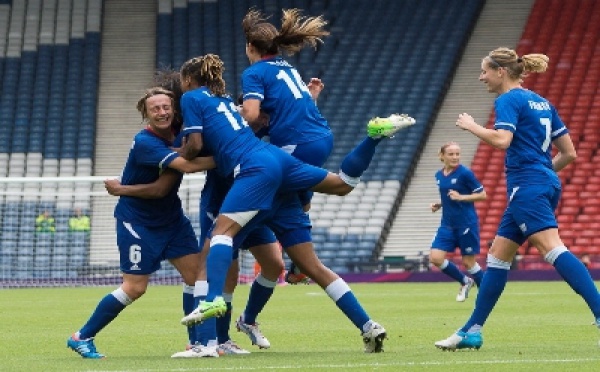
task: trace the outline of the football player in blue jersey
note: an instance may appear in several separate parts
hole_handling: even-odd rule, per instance
[[[272,232],[266,226],[254,225],[237,235],[234,241],[234,259],[228,273],[223,296],[228,307],[225,315],[216,319],[216,335],[214,318],[208,319],[201,324],[194,327],[188,327],[190,346],[186,351],[175,353],[173,357],[182,358],[213,357],[224,354],[244,354],[249,352],[240,348],[230,338],[228,333],[231,316],[231,306],[229,300],[237,283],[237,247],[248,247],[262,267],[262,271],[253,284],[245,311],[237,322],[238,329],[249,335],[253,343],[262,348],[270,348],[270,343],[262,334],[255,319],[271,296],[277,277],[283,268],[283,262]],[[299,244],[287,237],[296,235],[293,229],[304,230],[310,226],[310,222],[301,209],[299,201],[291,200],[273,208],[276,212],[269,212],[270,219],[277,219],[274,227],[283,238],[283,244],[287,247],[294,244],[295,260],[307,267],[312,279],[326,289],[328,293],[344,284],[341,279],[318,260],[310,241]],[[222,201],[233,181],[232,177],[223,178],[217,175],[215,170],[209,170],[201,197],[201,225],[200,242],[204,242],[214,218],[217,214]],[[170,190],[173,186],[164,173],[153,184],[121,185],[116,181],[111,181],[111,194],[153,198],[159,193],[155,190]],[[350,293],[343,296],[344,300],[332,297],[343,311],[362,329],[370,330],[370,334],[381,332],[381,328],[374,327],[371,319],[362,319],[358,315],[365,314],[359,306],[354,306],[350,300],[354,297]],[[203,263],[200,276],[193,291],[196,301],[203,300],[206,295],[207,285]],[[164,87],[173,88],[173,80],[179,81],[179,74],[171,73],[159,75],[155,82]],[[320,81],[314,78],[311,84],[311,93],[316,100],[323,86]],[[366,344],[375,348],[376,337],[366,337]],[[179,107],[180,92],[176,89],[174,107]],[[203,260],[209,249],[208,243],[200,253]],[[218,355],[212,343],[213,338],[218,338]],[[192,160],[198,152],[193,150],[190,152]],[[181,150],[190,150],[185,147]],[[378,333],[379,338],[384,337]]]
[[[470,290],[474,284],[480,285],[483,273],[475,258],[480,250],[479,221],[475,208],[474,202],[487,199],[486,193],[481,183],[475,176],[471,170],[460,163],[460,146],[455,142],[448,142],[441,147],[439,154],[440,160],[444,163],[443,168],[436,172],[435,177],[439,190],[441,201],[430,204],[431,211],[435,212],[442,209],[441,223],[431,245],[429,260],[444,273],[461,284],[456,298],[457,302],[464,302],[468,296]],[[458,247],[461,252],[463,264],[473,279],[461,272],[455,264],[446,259],[446,254],[453,251]]]
[[[485,84],[489,92],[497,95],[495,102],[495,122],[493,130],[477,124],[471,116],[465,113],[459,115],[456,125],[496,148],[506,150],[505,163],[508,202],[487,258],[487,266],[471,317],[458,331],[446,339],[435,342],[435,346],[444,350],[470,348],[479,349],[483,343],[481,329],[495,306],[505,287],[510,267],[519,246],[526,241],[536,248],[544,259],[550,263],[575,292],[582,297],[593,314],[596,324],[600,326],[600,295],[588,271],[578,258],[567,249],[560,237],[554,212],[559,202],[561,191],[561,184],[557,173],[576,159],[576,152],[568,131],[553,105],[548,100],[536,93],[521,86],[522,81],[528,73],[541,73],[546,71],[549,59],[544,54],[528,54],[520,56],[510,48],[497,48],[483,58],[479,80]],[[559,151],[552,157],[552,144]]]
[[[182,323],[188,325],[223,314],[227,309],[221,296],[226,272],[230,264],[234,238],[242,229],[255,223],[262,213],[268,213],[273,210],[274,201],[281,202],[281,193],[308,190],[338,195],[346,195],[357,185],[360,176],[368,166],[374,154],[375,145],[368,152],[361,145],[348,154],[342,163],[340,174],[334,174],[296,159],[277,147],[259,140],[239,113],[233,102],[225,93],[225,83],[222,78],[223,62],[215,55],[210,54],[185,61],[180,72],[184,93],[181,103],[185,126],[183,133],[188,135],[187,144],[196,144],[195,153],[205,147],[214,155],[218,171],[223,177],[234,172],[234,182],[221,207],[212,232],[207,263],[209,290],[206,300],[192,313],[182,319]],[[319,283],[336,303],[362,331],[366,352],[381,352],[385,330],[366,315],[345,282],[339,277],[327,286]],[[310,241],[310,222],[301,207],[297,210],[292,207],[288,210],[293,217],[286,220],[284,214],[272,219],[269,225],[275,232],[284,248],[296,246]],[[382,137],[391,136],[405,125],[376,132],[375,136]],[[272,224],[284,225],[283,221],[290,221],[290,226],[277,227]],[[414,123],[414,119],[406,117],[403,121]],[[348,309],[356,314],[350,316],[344,309]],[[285,235],[297,226],[297,232]],[[294,260],[293,254],[289,248],[288,255]]]
[[[231,318],[233,294],[238,282],[239,272],[238,250],[236,249],[227,277],[223,295],[227,306],[227,311],[223,316],[216,319],[211,319],[194,327],[188,327],[189,339],[189,344],[185,351],[172,354],[173,358],[188,358],[214,356],[214,345],[218,344],[217,349],[218,355],[233,354],[248,354],[248,351],[238,346],[231,338],[229,334]],[[194,303],[193,309],[206,298],[208,287],[206,276],[205,262],[209,247],[205,245],[206,239],[223,200],[233,181],[232,175],[226,178],[219,176],[215,169],[207,170],[200,198],[200,224],[199,245],[201,249],[201,272],[193,291]],[[261,283],[268,287],[275,286],[278,277],[284,268],[284,263],[273,233],[267,227],[261,226],[239,239],[241,247],[249,250],[263,267],[256,281]],[[163,70],[157,72],[154,83],[173,92],[176,111],[180,113],[180,100],[182,95],[179,71]],[[191,160],[200,155],[191,151],[181,143],[180,137],[175,145],[182,154]],[[164,181],[160,179],[154,183],[146,186],[152,187],[172,187],[157,185]],[[185,315],[192,311],[187,307]],[[216,325],[216,335],[213,333]]]
[[[144,294],[147,288],[151,274],[160,269],[160,262],[168,259],[180,273],[186,285],[193,288],[200,269],[200,255],[195,233],[189,220],[184,214],[180,200],[177,194],[183,172],[195,172],[213,168],[215,164],[212,158],[199,157],[191,161],[184,160],[174,151],[170,149],[175,136],[171,126],[173,118],[173,102],[172,93],[160,88],[154,88],[146,91],[137,106],[147,126],[135,136],[120,182],[124,184],[143,184],[155,181],[162,172],[176,179],[176,187],[160,190],[160,195],[153,199],[121,196],[115,208],[117,243],[120,254],[120,268],[123,274],[121,286],[103,298],[85,325],[68,339],[67,346],[85,358],[99,359],[105,356],[97,351],[94,342],[94,336],[118,316],[121,311]],[[184,305],[188,302],[184,291]],[[110,192],[110,180],[106,185]],[[169,170],[168,167],[178,171]]]
[[[281,30],[277,30],[272,24],[268,23],[259,11],[252,9],[245,16],[242,26],[246,40],[246,54],[251,64],[242,74],[242,115],[250,124],[257,120],[261,111],[269,115],[268,133],[270,143],[282,149],[307,163],[317,166],[322,166],[331,153],[333,145],[333,135],[326,120],[319,111],[309,88],[303,81],[298,71],[281,57],[280,53],[284,51],[291,55],[310,45],[315,47],[322,37],[330,34],[322,28],[328,23],[321,17],[302,17],[298,9],[283,10],[283,14]],[[311,198],[307,197],[302,202],[309,203]]]
[[[250,250],[263,269],[253,283],[245,314],[250,323],[241,325],[246,333],[251,332],[252,342],[262,348],[270,347],[268,340],[263,336],[254,320],[269,299],[276,284],[277,278],[283,269],[283,261],[273,233],[265,226],[259,226],[244,236],[236,237],[242,248]],[[237,258],[239,250],[235,249],[233,261],[228,273],[223,295],[228,310],[222,317],[209,319],[201,324],[188,328],[189,338],[189,346],[185,351],[176,353],[171,357],[180,358],[215,357],[214,343],[218,342],[218,354],[248,354],[247,350],[241,348],[228,336],[232,309],[231,305],[233,293],[237,284],[239,267]],[[208,170],[200,201],[200,246],[204,247],[201,253],[201,273],[194,289],[183,287],[194,294],[195,306],[206,297],[207,285],[204,261],[209,248],[204,246],[208,232],[223,200],[233,181],[233,177],[224,178],[217,175],[215,170]],[[129,196],[154,198],[158,190],[174,188],[174,181],[168,181],[164,173],[153,184],[137,185],[121,185],[112,179],[112,195],[123,195],[126,191]],[[182,93],[179,84],[179,72],[162,70],[157,72],[154,83],[174,92],[175,117],[178,118],[179,101]],[[324,87],[320,79],[312,79],[308,86],[315,101]],[[314,250],[299,257],[300,262],[314,259]],[[268,117],[263,115],[257,128],[263,127]],[[325,271],[313,273],[315,278],[320,281]],[[181,128],[180,120],[174,120],[173,127]],[[192,150],[188,155],[192,160],[197,154]],[[210,340],[214,336],[215,320],[216,322],[216,340]],[[188,147],[180,148],[185,154]],[[176,141],[176,148],[181,145]]]
[[[258,119],[261,111],[269,115],[268,136],[271,143],[307,163],[321,168],[331,153],[333,145],[333,135],[327,121],[321,114],[310,91],[322,87],[320,80],[314,79],[310,81],[308,86],[304,83],[298,71],[281,56],[282,51],[291,56],[307,46],[316,47],[329,32],[324,29],[328,22],[321,16],[313,17],[304,17],[299,9],[284,9],[280,30],[266,20],[269,18],[256,9],[249,9],[242,22],[242,27],[246,42],[246,54],[251,64],[242,74],[242,92],[243,102],[241,114],[251,124]],[[411,125],[410,120],[403,120],[403,116],[397,115],[384,120],[373,121],[367,130],[381,130],[383,126],[390,127]],[[286,276],[287,281],[294,284],[306,278],[292,263]],[[366,152],[373,151],[380,139],[367,136],[359,148]],[[310,210],[311,191],[303,190],[299,194],[306,211]]]

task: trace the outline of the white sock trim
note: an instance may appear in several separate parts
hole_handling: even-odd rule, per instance
[[[348,285],[342,278],[338,278],[328,285],[325,290],[329,297],[336,303],[345,293],[352,291]]]
[[[482,326],[478,324],[475,324],[468,329],[467,333],[476,333],[481,332]]]
[[[368,320],[362,327],[362,332],[365,333],[369,331],[372,327],[374,323],[374,321],[372,320]]]
[[[264,287],[269,288],[273,288],[276,286],[277,282],[278,281],[272,281],[262,276],[262,273],[261,273],[255,278],[256,283]]]
[[[441,270],[443,270],[448,267],[449,263],[449,260],[447,259],[445,259],[442,263],[439,268]]]
[[[206,296],[208,293],[208,283],[205,279],[200,281],[196,281],[194,288],[194,297]]]
[[[487,259],[487,266],[495,268],[500,269],[510,270],[511,263],[499,259],[495,257],[490,254],[488,254]]]
[[[555,261],[558,257],[560,255],[563,253],[568,251],[568,249],[563,245],[564,246],[559,246],[554,248],[547,253],[544,257],[545,260],[549,263],[553,265]]]
[[[186,294],[194,294],[194,292],[195,286],[188,285],[184,283],[183,286],[183,293]]]
[[[346,174],[342,171],[340,170],[338,174],[341,179],[348,185],[354,188],[360,183],[360,177],[351,177]]]
[[[133,301],[124,291],[121,286],[111,293],[117,300],[125,306],[127,306],[134,302]]]
[[[210,243],[210,247],[212,247],[217,244],[221,244],[231,246],[233,246],[233,238],[229,236],[225,235],[216,235],[211,238]]]
[[[476,262],[471,268],[466,271],[471,274],[475,274],[481,270],[481,269],[480,265]]]
[[[223,293],[223,295],[222,296],[225,302],[230,303],[232,302],[233,294],[234,293]]]

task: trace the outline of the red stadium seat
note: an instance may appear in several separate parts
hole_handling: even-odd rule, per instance
[[[561,213],[566,214],[578,214],[579,212],[580,207],[582,203],[580,199],[576,198],[563,198],[562,201],[562,206]]]
[[[570,182],[573,184],[584,185],[587,183],[586,178],[584,177],[578,176],[580,177],[575,176],[573,177],[572,177]]]
[[[580,232],[579,236],[583,238],[589,238],[591,239],[597,236],[597,231],[589,230],[591,229],[587,229],[581,232]]]
[[[577,237],[579,235],[578,232],[574,231],[573,229],[567,228],[563,228],[559,227],[559,231],[561,238],[566,239],[573,239]]]
[[[575,215],[573,214],[568,214],[562,213],[558,215],[557,219],[559,226],[564,226],[573,222],[575,218]]]
[[[583,237],[577,237],[575,240],[575,245],[588,247],[592,245],[592,240],[591,238]]]
[[[597,196],[600,191],[600,175],[598,176],[594,175],[589,177],[588,182],[585,187],[585,190],[596,194]],[[591,202],[592,200],[596,201],[600,201],[600,198],[597,198],[597,197],[587,202]]]
[[[584,215],[590,217],[589,221],[599,221],[598,216],[599,214],[600,216],[600,205],[588,205],[583,207],[583,212],[582,216]]]
[[[588,253],[588,249],[589,248],[585,247],[574,245],[575,246],[570,246],[569,249],[572,253],[578,256],[580,256],[583,254],[584,254]]]

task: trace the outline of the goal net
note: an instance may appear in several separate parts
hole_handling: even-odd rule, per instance
[[[107,177],[88,176],[84,177],[7,177],[0,180],[0,288],[14,287],[107,285],[120,284],[121,278],[113,212],[118,198],[107,194],[103,182]],[[199,200],[204,181],[204,175],[185,175],[179,192],[184,210],[191,222],[199,236]],[[169,262],[164,261],[161,269],[152,276],[152,284],[173,284],[182,283],[179,274]],[[240,282],[247,282],[253,279],[253,258],[246,253],[240,252],[241,265]],[[78,209],[90,219],[89,230],[69,225],[69,221]],[[44,220],[42,216],[47,210],[49,220]]]

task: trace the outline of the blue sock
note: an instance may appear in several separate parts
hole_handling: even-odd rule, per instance
[[[479,331],[489,316],[502,293],[508,280],[508,275],[511,263],[499,260],[494,257],[488,256],[488,267],[483,276],[476,300],[475,304],[475,308],[470,318],[467,322],[460,330],[464,332],[473,331]]]
[[[596,319],[600,318],[600,295],[588,271],[579,259],[563,246],[555,248],[546,254],[545,259],[554,266],[557,271],[573,290],[583,298],[594,315]]]
[[[118,289],[107,295],[99,302],[94,312],[79,332],[79,339],[85,339],[92,338],[118,316],[119,314],[125,307],[133,302],[120,287]]]
[[[229,333],[232,315],[232,294],[224,294],[224,298],[226,302],[227,306],[227,312],[223,316],[216,318],[216,327],[218,343],[222,344],[230,340]]]
[[[211,243],[211,248],[209,253],[208,253],[206,265],[207,269],[207,277],[209,285],[206,301],[212,302],[215,298],[222,295],[227,274],[232,261],[233,248],[232,245],[232,238],[223,235],[212,236]]]
[[[273,293],[277,282],[275,281],[271,281],[263,277],[260,273],[256,278],[251,287],[247,304],[245,309],[243,318],[245,323],[250,324],[256,324],[256,318],[268,301]]]
[[[191,313],[195,308],[194,287],[189,285],[183,284],[183,309],[184,315]],[[190,345],[193,345],[197,341],[194,326],[190,327],[187,327],[188,337]]]
[[[481,268],[478,263],[474,263],[476,264],[470,269],[468,269],[468,273],[471,275],[475,282],[478,287],[479,287],[483,278],[483,274],[484,272]]]
[[[367,137],[344,158],[341,165],[341,171],[348,176],[354,178],[360,177],[369,166],[374,156],[375,150],[381,139],[375,139]]]
[[[324,289],[331,299],[335,302],[337,306],[350,320],[357,328],[364,332],[363,325],[364,325],[371,320],[356,298],[347,284],[342,278],[338,278]]]
[[[194,331],[195,335],[195,341],[200,344],[206,346],[211,335],[210,328],[210,322],[206,321],[195,325],[191,327]],[[205,300],[208,290],[208,285],[207,281],[203,280],[196,281],[194,292],[194,299],[195,309],[199,306],[200,302]]]
[[[479,270],[478,272],[471,274],[471,275],[475,282],[478,287],[480,286],[484,275],[484,271],[483,270]]]
[[[209,346],[211,341],[216,342],[217,338],[217,318],[213,317],[205,320],[199,327],[201,328],[200,334],[201,333],[203,337],[200,341],[204,346]]]
[[[465,279],[466,275],[459,270],[457,266],[453,263],[446,259],[442,264],[440,267],[440,270],[447,275],[462,284],[465,284]]]

